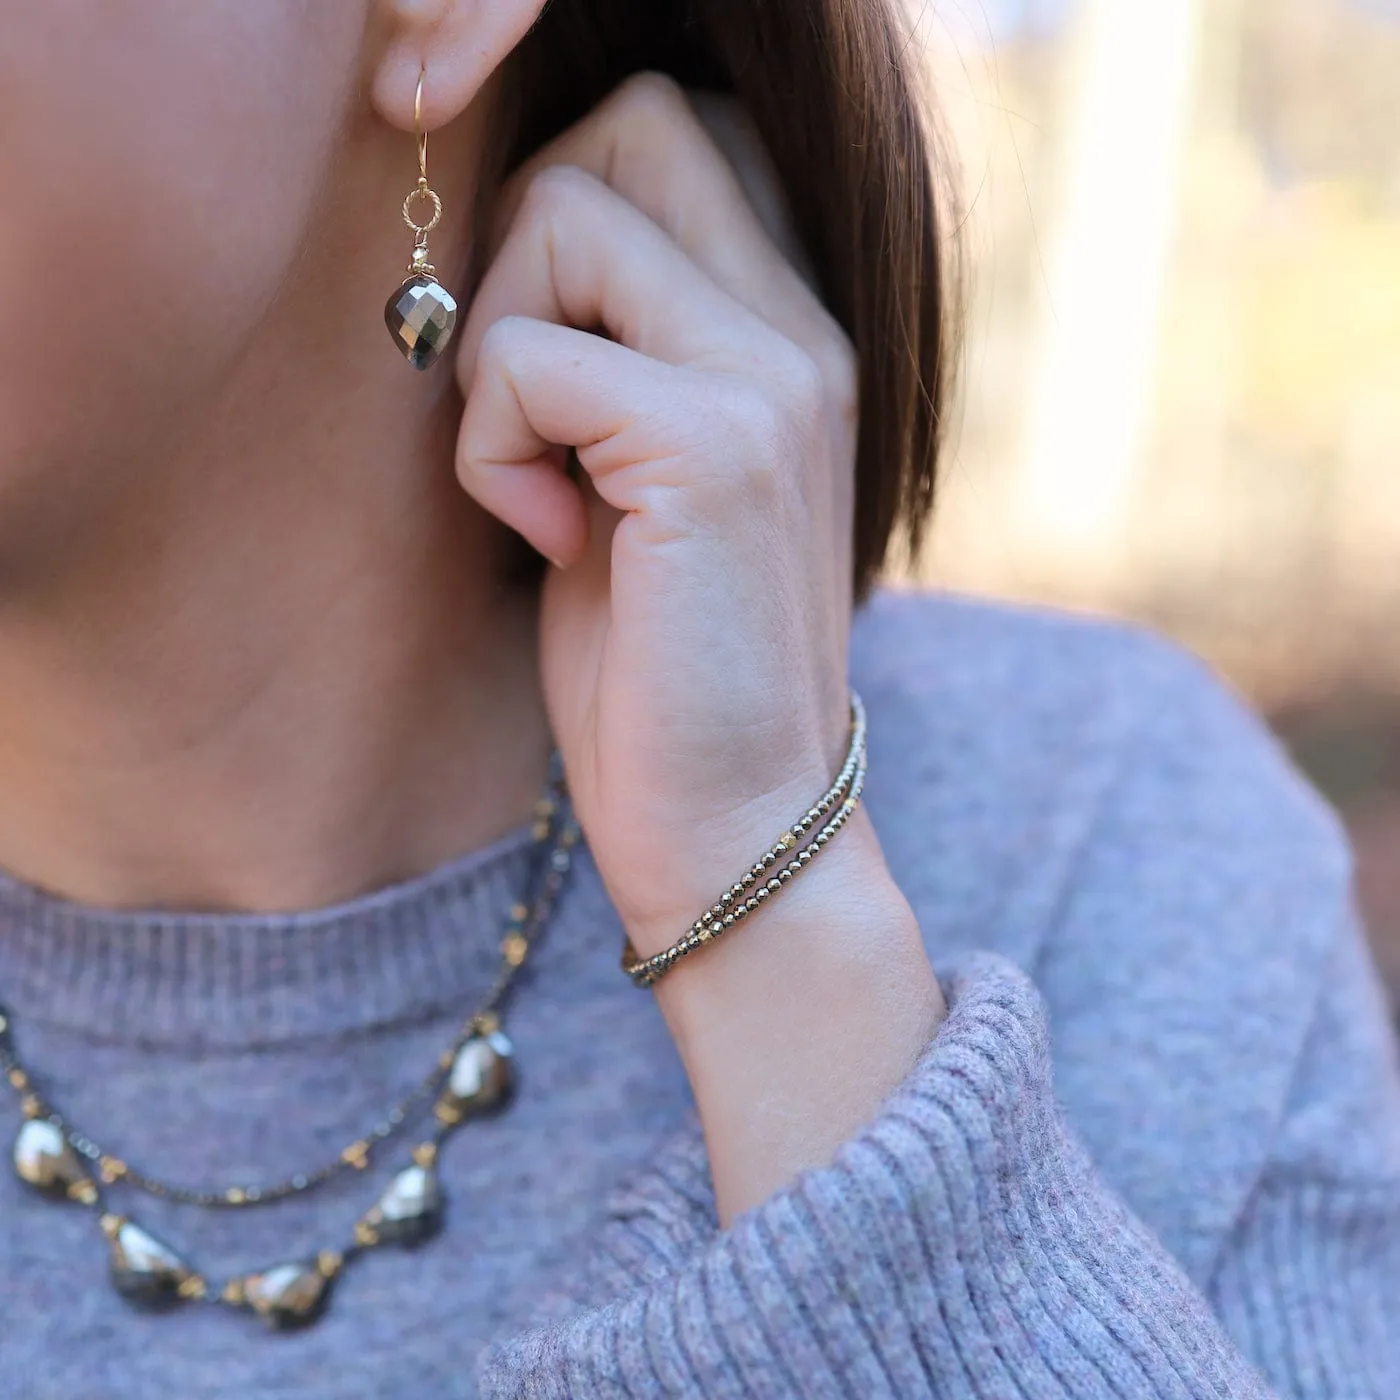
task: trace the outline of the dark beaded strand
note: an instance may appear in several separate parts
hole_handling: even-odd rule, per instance
[[[866,773],[866,713],[859,694],[850,690],[851,727],[847,755],[838,776],[822,797],[751,866],[748,872],[692,923],[686,933],[670,947],[643,960],[628,939],[624,944],[621,967],[641,989],[653,985],[682,958],[718,938],[762,905],[809,864],[851,816],[861,797]],[[837,810],[807,845],[773,875],[768,874],[837,803]],[[762,877],[769,876],[751,896],[741,898]]]

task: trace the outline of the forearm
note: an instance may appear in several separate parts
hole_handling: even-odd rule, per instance
[[[828,1165],[837,1148],[875,1115],[885,1097],[906,1076],[947,1012],[914,915],[890,876],[866,810],[858,806],[849,821],[805,871],[745,923],[685,960],[656,984],[655,992],[689,1074],[704,1130],[721,1224],[772,1196],[805,1168]]]

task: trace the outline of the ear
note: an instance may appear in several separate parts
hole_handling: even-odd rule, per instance
[[[547,0],[384,0],[382,7],[388,37],[372,76],[371,93],[374,105],[387,122],[408,132],[413,129],[415,95],[420,71],[424,72],[422,117],[425,132],[440,128],[463,112],[540,16]]]

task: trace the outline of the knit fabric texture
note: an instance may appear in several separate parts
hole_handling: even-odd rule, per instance
[[[702,1137],[684,1071],[656,1005],[618,970],[623,931],[585,845],[505,1017],[520,1060],[520,1093],[505,1113],[465,1125],[441,1154],[448,1224],[420,1250],[376,1250],[339,1279],[330,1312],[308,1331],[274,1335],[253,1317],[195,1304],[158,1317],[132,1311],[109,1287],[106,1244],[90,1211],[39,1199],[8,1174],[0,1179],[0,1397],[36,1400],[146,1400],[150,1397],[797,1397],[1069,1400],[1225,1396],[1393,1400],[1400,1395],[1400,1068],[1387,1011],[1353,908],[1349,851],[1335,819],[1254,717],[1194,659],[1138,629],[884,589],[856,617],[850,673],[870,716],[867,804],[894,877],[916,911],[951,1011],[909,1074],[837,1155],[720,1230]],[[0,875],[0,999],[13,1014],[17,1046],[51,1097],[104,1146],[146,1170],[186,1185],[256,1183],[307,1169],[354,1139],[427,1070],[494,975],[500,932],[529,875],[530,827],[524,825],[441,869],[330,908],[282,916],[110,911],[78,905]],[[113,1189],[110,1201],[217,1280],[337,1248],[406,1157],[411,1134],[320,1191],[248,1212],[206,1212]],[[0,1096],[0,1133],[19,1128],[17,1098]],[[734,936],[762,938],[762,916]]]

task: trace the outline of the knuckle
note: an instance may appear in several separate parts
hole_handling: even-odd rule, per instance
[[[858,413],[860,374],[859,360],[854,346],[844,334],[836,334],[823,349],[819,362],[826,401],[844,422],[854,422]]]
[[[522,202],[522,215],[529,222],[548,222],[569,206],[592,195],[595,182],[587,172],[576,166],[568,165],[553,165],[541,169],[532,176]]]
[[[781,372],[783,386],[798,417],[802,419],[822,406],[827,397],[828,385],[822,368],[812,354],[794,345],[786,356]]]
[[[693,121],[693,112],[684,89],[673,77],[657,71],[649,70],[631,75],[618,88],[615,97],[615,106],[618,113],[633,121],[644,119],[670,124]]]
[[[734,392],[727,417],[740,445],[735,460],[735,469],[740,475],[746,507],[770,505],[776,497],[783,464],[789,454],[792,430],[787,411],[773,394],[756,385],[745,385]]]
[[[514,316],[504,316],[492,323],[483,334],[478,353],[478,372],[499,370],[508,367],[520,342],[525,324],[525,318]]]

